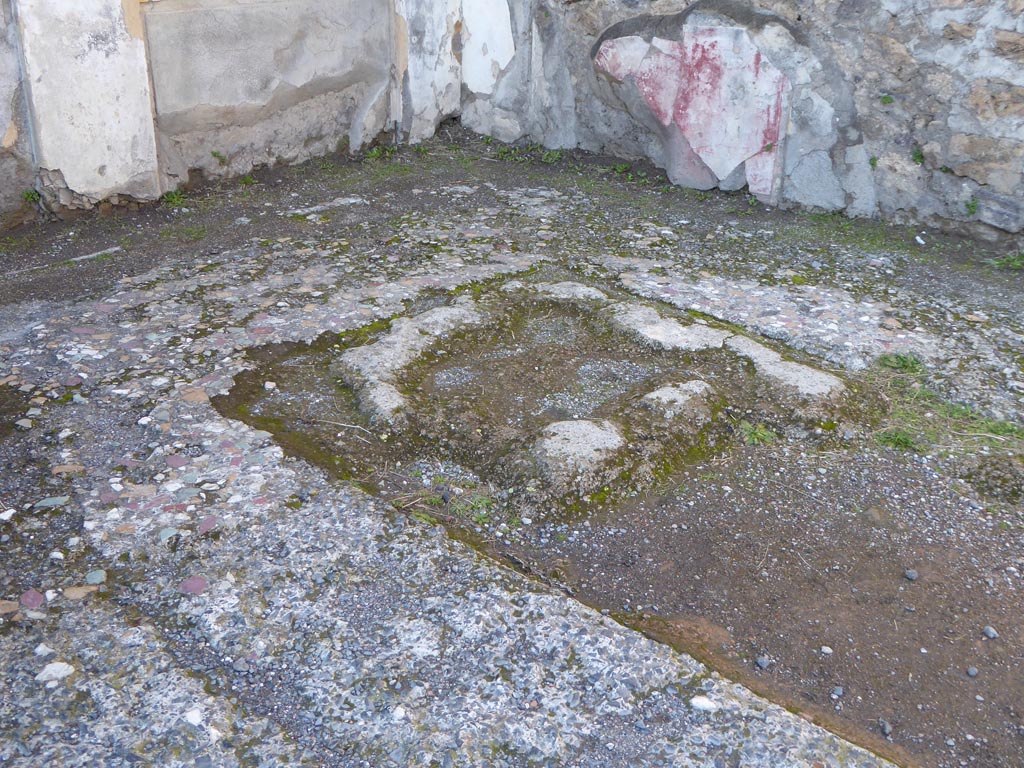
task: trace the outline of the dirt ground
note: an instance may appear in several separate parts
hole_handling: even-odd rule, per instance
[[[424,423],[409,441],[351,440],[374,425],[360,418],[354,399],[324,373],[334,347],[366,343],[368,336],[325,339],[321,347],[270,350],[222,408],[274,432],[285,448],[378,491],[423,524],[438,522],[500,561],[547,582],[646,634],[696,656],[727,676],[904,766],[1024,766],[1024,613],[1021,600],[1024,565],[1024,506],[1018,486],[1024,474],[1024,426],[950,403],[957,391],[898,361],[857,372],[838,371],[862,397],[838,425],[796,424],[758,401],[748,382],[729,397],[745,405],[723,413],[699,451],[689,452],[646,484],[546,515],[510,502],[507,477],[496,471],[488,425],[465,419],[447,446]],[[444,204],[422,190],[446,182],[583,189],[594,201],[584,216],[556,222],[560,236],[596,250],[607,237],[595,220],[616,231],[657,215],[688,221],[691,253],[717,238],[694,272],[757,277],[790,266],[786,254],[831,261],[816,280],[839,285],[871,258],[893,261],[898,268],[853,288],[866,292],[888,283],[924,295],[937,290],[961,304],[1020,318],[1024,274],[999,266],[1007,248],[927,235],[927,248],[915,244],[921,230],[846,222],[814,214],[768,211],[739,195],[706,195],[666,189],[654,170],[581,154],[546,163],[526,150],[504,150],[448,127],[427,147],[363,162],[339,156],[298,167],[267,169],[245,179],[196,188],[180,201],[29,227],[0,235],[1,311],[32,318],[45,304],[98,294],[121,277],[180,260],[208,258],[256,239],[346,237],[388,252],[408,212],[444,217]],[[593,395],[597,416],[603,403],[621,403],[670,364],[630,352],[593,376],[581,391]],[[269,214],[271,206],[321,201],[341,191],[378,196],[359,224]],[[8,471],[31,465],[10,423],[24,406],[9,393],[0,398],[0,436]],[[721,232],[738,221],[744,230],[770,229],[780,250],[722,258],[730,246]],[[536,362],[558,372],[576,370],[590,357],[564,334]],[[460,368],[447,363],[416,373],[422,407],[451,391],[436,385],[438,371]],[[609,281],[575,252],[560,265],[583,282],[608,290]],[[496,362],[474,374],[496,376],[491,387],[512,394],[526,376]],[[523,399],[484,409],[494,419],[510,424]],[[945,318],[923,305],[917,319],[940,330]],[[551,401],[545,406],[570,416],[575,404]],[[554,388],[556,374],[529,386]],[[910,444],[878,438],[908,433]],[[440,408],[434,426],[453,415]],[[613,355],[607,344],[590,355]],[[923,385],[938,393],[919,398]]]

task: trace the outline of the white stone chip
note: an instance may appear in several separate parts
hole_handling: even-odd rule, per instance
[[[36,681],[46,683],[59,681],[71,675],[76,669],[72,666],[64,662],[54,662],[47,664],[44,668],[35,678]]]
[[[719,710],[720,706],[709,698],[701,695],[692,698],[689,703],[693,709],[704,712],[714,712]]]
[[[198,707],[193,707],[184,714],[184,719],[190,724],[197,727],[203,724],[203,715],[202,710]]]

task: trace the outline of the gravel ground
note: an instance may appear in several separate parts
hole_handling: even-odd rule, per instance
[[[893,676],[927,679],[916,699],[881,680],[825,703],[833,711],[857,695],[875,720],[827,724],[902,765],[1011,765],[1021,752],[1020,598],[1021,508],[1014,484],[1024,395],[1023,276],[980,246],[893,227],[763,210],[741,196],[710,196],[666,188],[648,168],[615,169],[609,159],[568,155],[549,165],[527,150],[503,151],[448,128],[436,142],[375,160],[326,159],[303,167],[266,170],[251,183],[196,189],[178,203],[12,232],[0,240],[5,271],[0,292],[0,526],[0,663],[9,695],[0,700],[0,759],[11,765],[717,765],[881,766],[887,762],[714,672],[685,652],[713,645],[685,627],[752,627],[701,656],[717,670],[783,678],[758,690],[785,705],[803,677],[833,690],[858,672],[833,621],[851,605],[838,595],[880,563],[889,597],[948,626],[948,640],[922,638],[944,676],[948,659],[1004,693],[976,694],[1000,709],[981,711],[991,733],[918,734],[913,711],[967,713],[902,645],[878,648]],[[857,458],[831,486],[828,453],[796,449],[805,438],[737,449],[708,467],[693,465],[702,494],[662,493],[657,512],[626,504],[593,521],[526,535],[522,550],[547,542],[538,563],[560,558],[632,579],[627,588],[583,574],[569,584],[592,608],[545,579],[516,572],[278,446],[269,433],[220,415],[209,401],[280,349],[417,310],[417,303],[465,286],[518,278],[551,264],[614,289],[739,326],[849,377],[868,376],[880,354],[914,356],[916,385],[964,407],[953,426],[1003,425],[995,439],[917,434],[918,454],[893,454],[860,431]],[[652,550],[715,554],[686,568],[717,588],[689,588],[645,569],[662,558],[606,565],[643,544]],[[795,589],[792,604],[746,614],[747,626],[722,620],[746,604],[726,584],[763,582],[761,597]],[[854,562],[836,561],[824,543],[864,536],[869,528],[889,546]],[[789,520],[821,544],[787,552]],[[749,530],[753,520],[762,532],[751,542],[726,547],[722,531]],[[627,548],[613,546],[609,528],[630,530]],[[765,572],[736,568],[755,553]],[[672,591],[674,604],[644,589]],[[966,604],[969,620],[947,613]]]

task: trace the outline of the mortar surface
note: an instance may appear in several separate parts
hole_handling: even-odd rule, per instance
[[[1012,765],[1021,752],[1021,415],[1024,410],[1024,277],[978,246],[880,225],[764,211],[741,196],[698,195],[665,187],[642,167],[619,172],[616,161],[566,153],[558,163],[443,131],[440,140],[376,160],[334,159],[256,174],[255,183],[195,189],[183,204],[11,233],[2,242],[0,478],[0,662],[10,695],[0,700],[0,756],[10,765],[507,765]],[[528,464],[545,426],[585,421],[614,423],[627,444],[628,474],[583,493],[548,491]],[[338,359],[435,310],[470,304],[481,317],[459,327],[423,325],[429,342],[387,374],[407,425],[368,412],[358,380],[339,387]],[[634,307],[700,332],[696,349],[668,348],[613,324],[612,306]],[[643,397],[672,385],[702,395],[680,415],[697,431],[673,427]],[[762,370],[783,361],[817,373],[804,397]],[[804,398],[830,392],[839,381],[842,394],[822,412]]]

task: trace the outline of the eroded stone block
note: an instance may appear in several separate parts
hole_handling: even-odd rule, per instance
[[[667,385],[650,392],[641,399],[643,404],[664,419],[675,422],[682,422],[685,428],[696,431],[709,422],[711,417],[708,401],[713,394],[713,389],[706,382],[699,380],[692,380],[683,383]]]
[[[566,488],[574,486],[583,492],[599,481],[602,472],[626,443],[618,428],[609,420],[571,420],[553,423],[545,427],[533,450],[556,487]]]
[[[719,349],[730,336],[728,332],[698,324],[684,325],[676,320],[663,318],[654,308],[641,305],[629,304],[614,307],[611,315],[612,321],[619,327],[632,333],[653,346],[669,350],[684,351],[700,351],[710,349]]]

